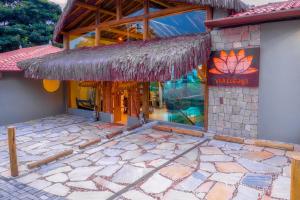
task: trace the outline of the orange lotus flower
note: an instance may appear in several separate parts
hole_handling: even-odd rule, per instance
[[[221,51],[220,56],[220,58],[213,57],[213,61],[215,65],[215,68],[212,68],[209,72],[213,74],[249,74],[254,73],[258,70],[257,69],[252,67],[251,66],[253,60],[253,56],[246,56],[245,54],[245,50],[241,50],[236,54],[232,49],[229,54],[229,56],[225,51]]]

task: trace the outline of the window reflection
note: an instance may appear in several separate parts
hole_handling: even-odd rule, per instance
[[[194,70],[185,76],[180,79],[160,83],[158,82],[154,82],[150,84],[150,103],[151,107],[150,112],[150,119],[179,123],[199,126],[202,127],[204,119],[204,101],[203,90],[201,82],[199,76],[198,78],[197,70]]]

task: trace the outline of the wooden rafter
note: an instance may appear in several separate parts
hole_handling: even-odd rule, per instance
[[[97,7],[97,6],[78,1],[77,3],[76,1],[76,6],[77,6],[93,11],[97,12],[95,11],[99,10],[102,13],[109,15],[116,16],[116,13],[103,9]]]

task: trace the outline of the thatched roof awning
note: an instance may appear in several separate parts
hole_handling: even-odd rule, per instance
[[[108,81],[165,81],[174,78],[178,78],[186,74],[199,65],[208,61],[210,53],[210,46],[211,44],[209,32],[197,35],[185,36],[156,40],[130,42],[114,45],[98,47],[75,49],[52,54],[42,57],[28,60],[18,63],[19,67],[25,70],[25,77],[39,79],[71,80]]]

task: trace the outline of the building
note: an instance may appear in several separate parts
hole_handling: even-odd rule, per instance
[[[55,29],[54,38],[57,42],[63,42],[66,50],[40,58],[27,60],[19,63],[27,78],[59,80],[65,82],[67,89],[66,96],[69,112],[87,114],[92,113],[93,107],[101,120],[118,123],[134,124],[142,114],[149,120],[160,120],[174,123],[192,125],[213,133],[253,138],[263,138],[300,143],[300,128],[297,123],[300,91],[295,88],[298,79],[297,56],[300,51],[299,21],[300,15],[299,0],[278,3],[252,8],[237,0],[208,1],[196,0],[160,0],[129,1],[125,0],[91,1],[86,3],[75,0],[69,0],[67,5]]]
[[[64,94],[64,85],[62,84],[57,91],[51,93],[46,91],[41,80],[25,79],[22,71],[17,66],[17,62],[31,58],[42,56],[47,54],[61,51],[61,49],[50,45],[43,45],[34,47],[24,48],[13,51],[0,54],[0,104],[1,108],[0,117],[0,125],[3,125],[12,123],[21,122],[57,114],[65,113]],[[45,84],[50,84],[48,83],[44,81]]]

